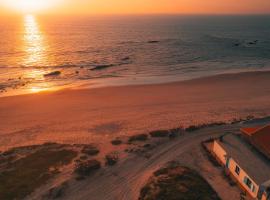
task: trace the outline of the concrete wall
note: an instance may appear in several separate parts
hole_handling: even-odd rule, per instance
[[[263,194],[262,199],[260,200],[267,200],[267,198],[266,194]]]
[[[252,197],[256,198],[258,194],[259,188],[259,187],[248,175],[241,167],[241,166],[232,159],[231,159],[229,167],[229,170],[231,173],[237,180],[241,185]],[[249,178],[252,182],[252,186],[253,185],[251,189],[244,183],[244,179],[245,177]],[[235,171],[236,166],[238,166],[240,169],[240,174],[238,175]]]
[[[269,193],[268,195],[265,191],[262,196],[262,199],[260,200],[270,200],[270,198],[267,199],[267,198],[269,195]]]
[[[254,198],[256,198],[259,190],[259,187],[248,175],[241,167],[241,165],[236,162],[233,158],[230,158],[229,167],[228,169],[232,175],[245,190]],[[219,145],[218,141],[214,141],[213,150],[213,151],[218,158],[223,164],[225,167],[226,165],[226,160],[227,154],[223,148]],[[254,186],[250,189],[244,182],[244,178],[247,177],[252,181],[253,185]],[[240,171],[239,176],[235,171],[235,169],[237,165],[240,169]]]
[[[220,162],[221,161],[223,165],[226,165],[226,156],[227,154],[223,148],[219,145],[217,141],[214,141],[213,147],[213,151],[218,158]]]

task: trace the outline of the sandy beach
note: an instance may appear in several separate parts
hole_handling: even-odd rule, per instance
[[[0,98],[0,151],[12,147],[49,142],[72,143],[96,143],[101,144],[106,143],[114,137],[148,132],[152,130],[165,129],[217,121],[228,121],[250,115],[257,117],[261,117],[269,115],[270,111],[270,72],[250,72],[245,73],[221,75],[187,81],[156,85],[125,86],[78,90],[64,90],[56,92],[51,92]]]

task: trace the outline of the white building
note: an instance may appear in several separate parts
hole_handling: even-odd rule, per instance
[[[224,166],[232,176],[239,184],[251,197],[256,198],[260,200],[270,200],[270,161],[262,154],[261,154],[240,135],[228,134],[214,141],[212,150],[217,158]]]

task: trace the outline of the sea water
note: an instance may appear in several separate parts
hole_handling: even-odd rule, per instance
[[[191,16],[179,15],[117,16],[89,16],[85,17],[43,16],[26,15],[12,18],[0,17],[0,96],[43,91],[65,87],[92,87],[137,84],[151,84],[185,80],[218,74],[251,71],[268,70],[270,66],[270,16],[263,15],[251,16]]]

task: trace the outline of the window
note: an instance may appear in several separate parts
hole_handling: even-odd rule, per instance
[[[239,166],[236,165],[235,170],[235,172],[238,176],[240,174],[240,170]]]
[[[247,177],[244,177],[244,182],[251,190],[253,186],[253,185],[251,180]]]
[[[248,177],[244,177],[244,182],[250,189],[254,194],[256,191],[256,190],[255,186],[252,182]]]
[[[246,185],[251,189],[252,187],[252,183],[250,179],[248,178],[247,177],[247,181]]]

